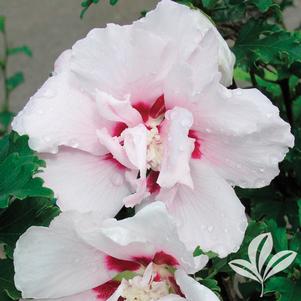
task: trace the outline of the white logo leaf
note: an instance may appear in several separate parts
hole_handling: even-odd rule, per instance
[[[296,252],[287,250],[285,251],[281,251],[274,255],[268,263],[265,270],[263,278],[265,280],[269,278],[279,272],[282,271],[288,267],[294,260],[297,254]]]
[[[237,259],[229,262],[230,267],[236,272],[244,277],[252,279],[260,283],[262,283],[262,278],[258,272],[256,268],[256,266],[254,266],[249,262],[245,260],[241,259]]]
[[[271,253],[273,248],[273,241],[271,233],[267,233],[267,237],[265,242],[264,243],[260,252],[258,264],[258,269],[260,274],[261,273],[263,266],[266,261],[268,257]]]
[[[249,259],[252,265],[256,267],[259,266],[258,271],[260,272],[263,265],[265,261],[271,252],[273,245],[272,237],[270,233],[265,233],[258,236],[254,239],[251,242],[248,248],[248,253]],[[259,263],[257,265],[257,255],[259,247],[263,240],[265,240],[264,244],[260,253],[259,259]]]
[[[239,274],[245,277],[256,281],[261,284],[261,298],[264,293],[264,281],[279,272],[287,268],[294,260],[297,254],[296,252],[287,250],[280,252],[273,256],[266,266],[264,273],[262,273],[263,268],[268,258],[272,251],[273,247],[273,242],[271,233],[264,233],[254,238],[249,245],[248,250],[249,261],[238,259],[230,261],[229,264],[232,269]],[[261,249],[259,250],[260,245]]]

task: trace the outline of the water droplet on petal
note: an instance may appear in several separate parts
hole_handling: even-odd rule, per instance
[[[229,90],[225,90],[224,94],[226,98],[231,98],[232,96],[232,92]]]
[[[241,89],[237,89],[235,92],[236,95],[238,96],[242,95],[243,91]]]

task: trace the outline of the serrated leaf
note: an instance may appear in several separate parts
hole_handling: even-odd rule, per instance
[[[292,251],[285,250],[277,253],[271,258],[266,267],[263,277],[264,280],[266,280],[277,273],[286,269],[294,260],[297,254],[296,252]]]
[[[254,266],[249,262],[245,260],[241,259],[237,259],[230,261],[229,264],[232,269],[239,274],[245,277],[256,281],[260,283],[262,282],[262,279],[256,268],[256,266]]]
[[[9,92],[13,91],[16,88],[24,82],[24,76],[23,72],[17,72],[11,76],[6,80],[6,84]]]
[[[17,54],[22,53],[30,57],[32,57],[32,52],[30,48],[28,46],[24,45],[23,46],[11,48],[8,49],[7,52],[8,55],[13,55]]]
[[[0,218],[0,242],[5,244],[6,254],[11,258],[17,239],[31,226],[48,226],[50,222],[53,218],[59,214],[59,210],[52,200],[44,198],[28,198],[24,200],[17,200],[7,209],[1,213]]]
[[[43,186],[43,181],[39,178],[33,176],[39,172],[41,167],[45,165],[44,161],[40,160],[28,146],[28,137],[24,136],[19,136],[13,133],[0,140],[0,208],[6,208],[9,204],[10,198],[16,198],[23,199],[29,196],[53,198],[53,192],[49,189]]]
[[[266,64],[272,63],[274,64],[284,64],[286,67],[297,61],[301,61],[301,41],[299,36],[295,33],[291,33],[284,30],[280,27],[276,25],[269,24],[264,21],[250,19],[242,28],[239,33],[239,35],[233,49],[236,55],[238,64],[241,65],[254,65],[258,60]]]

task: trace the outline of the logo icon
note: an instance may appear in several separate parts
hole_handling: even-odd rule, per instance
[[[265,233],[258,236],[252,240],[248,248],[248,253],[249,261],[241,259],[233,260],[229,262],[230,267],[237,273],[247,278],[251,279],[260,283],[261,285],[261,298],[264,294],[264,283],[267,279],[280,272],[287,268],[294,260],[297,254],[296,252],[288,250],[281,251],[274,255],[268,260],[271,254],[273,247],[273,241],[271,233]]]

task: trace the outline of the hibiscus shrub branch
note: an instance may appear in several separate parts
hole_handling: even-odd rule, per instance
[[[1,91],[0,96],[3,98],[0,107],[0,137],[6,133],[13,118],[14,114],[10,109],[10,100],[11,94],[18,86],[24,82],[24,77],[23,72],[19,71],[10,76],[8,73],[8,65],[9,57],[21,53],[29,57],[32,57],[32,53],[30,48],[26,45],[15,47],[9,47],[7,32],[6,27],[6,18],[0,15],[0,34],[3,39],[3,48],[1,52],[2,56],[0,59],[0,77],[2,88],[3,94]]]

